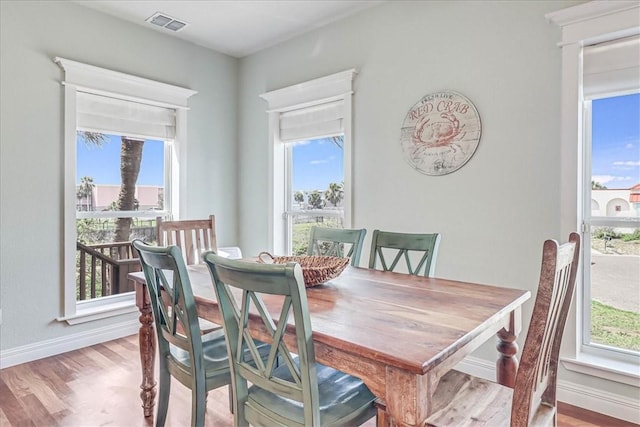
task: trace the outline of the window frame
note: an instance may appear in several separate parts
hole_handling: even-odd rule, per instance
[[[170,181],[171,192],[170,211],[177,216],[183,210],[187,202],[180,194],[186,194],[186,156],[188,99],[197,93],[196,91],[86,64],[59,57],[53,59],[64,72],[64,151],[63,222],[63,314],[56,319],[72,325],[133,312],[137,311],[134,293],[128,293],[84,301],[76,301],[76,205],[77,103],[77,92],[85,92],[174,109],[176,114],[176,135],[170,154],[171,158]]]
[[[557,44],[562,50],[561,100],[561,142],[560,153],[563,170],[560,176],[560,236],[580,228],[582,232],[583,241],[587,241],[588,236],[581,227],[586,204],[580,186],[584,173],[584,162],[585,148],[583,144],[583,131],[584,111],[582,99],[582,52],[583,46],[622,38],[640,34],[640,5],[636,2],[597,2],[593,1],[546,14],[547,21],[562,28],[562,40]],[[616,354],[609,352],[602,354],[594,354],[584,351],[582,344],[584,285],[584,276],[580,274],[576,291],[576,304],[572,304],[572,309],[563,342],[561,358],[563,367],[569,370],[630,385],[636,385],[640,375],[637,364],[615,358]]]
[[[344,138],[343,145],[344,189],[344,210],[343,223],[345,228],[351,228],[352,218],[352,97],[353,92],[352,83],[356,73],[355,69],[348,70],[269,92],[259,95],[268,103],[269,131],[269,140],[268,161],[269,191],[268,246],[273,254],[288,254],[291,249],[290,235],[289,231],[292,225],[291,216],[287,214],[291,195],[287,194],[291,174],[290,163],[287,159],[287,143],[280,140],[280,115],[286,112],[340,100],[344,102],[343,130]],[[318,135],[308,139],[324,137],[329,135]]]

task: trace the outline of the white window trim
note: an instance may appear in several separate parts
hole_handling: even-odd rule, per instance
[[[64,204],[63,219],[64,223],[63,306],[63,315],[55,320],[66,322],[71,325],[136,311],[134,292],[130,293],[83,302],[76,302],[76,276],[75,259],[77,234],[76,227],[76,94],[80,91],[175,109],[176,113],[176,129],[175,148],[172,152],[172,164],[181,166],[170,171],[172,194],[170,203],[173,214],[178,216],[180,212],[185,212],[187,201],[179,194],[186,194],[186,155],[188,99],[198,92],[191,90],[81,63],[63,58],[57,57],[53,59],[64,71],[64,150]]]
[[[561,145],[561,162],[563,169],[561,176],[561,205],[560,234],[564,235],[579,228],[585,204],[578,185],[584,174],[582,162],[577,161],[584,156],[582,144],[583,136],[582,77],[582,46],[640,34],[640,4],[636,1],[593,1],[547,14],[546,19],[562,28],[562,40],[559,44],[562,50]],[[636,386],[640,384],[640,374],[637,364],[616,361],[611,357],[603,357],[585,352],[582,345],[582,325],[581,318],[583,299],[582,281],[580,277],[575,301],[570,318],[574,327],[572,331],[565,331],[565,335],[573,335],[575,339],[564,343],[561,360],[565,368],[574,371]]]
[[[281,254],[287,253],[286,225],[281,216],[287,209],[287,203],[285,189],[287,174],[285,162],[285,144],[279,140],[279,113],[343,99],[345,112],[343,123],[344,139],[343,145],[344,179],[344,214],[343,223],[345,228],[350,228],[352,221],[352,116],[352,82],[356,74],[355,68],[345,71],[265,93],[259,96],[268,102],[269,127],[268,174],[269,179],[268,188],[269,195],[268,246],[272,253]]]

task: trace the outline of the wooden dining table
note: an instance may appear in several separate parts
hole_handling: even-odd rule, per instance
[[[497,382],[513,387],[518,363],[516,338],[521,328],[521,307],[530,297],[530,292],[526,290],[374,270],[349,266],[340,276],[322,285],[306,289],[312,327],[315,355],[318,362],[361,378],[377,398],[378,425],[418,426],[434,411],[432,397],[440,378],[491,337],[497,336]],[[156,392],[154,373],[156,339],[150,302],[143,273],[129,273],[136,286],[136,303],[141,313],[139,334],[142,369],[141,397],[145,416],[152,416]],[[222,321],[208,269],[205,265],[194,265],[187,268],[195,297],[199,316],[219,325]]]

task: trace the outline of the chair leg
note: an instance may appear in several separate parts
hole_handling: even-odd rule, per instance
[[[234,400],[233,388],[231,384],[229,384],[228,387],[229,406],[230,413],[233,414],[234,412],[233,406]]]
[[[207,394],[205,385],[203,380],[202,382],[197,381],[193,384],[192,393],[192,415],[191,413],[192,425],[194,427],[200,427],[204,426],[206,409],[206,396]]]
[[[168,408],[168,404],[171,386],[171,377],[169,372],[168,372],[164,363],[160,362],[159,373],[159,388],[157,408],[156,427],[162,427],[165,425]]]

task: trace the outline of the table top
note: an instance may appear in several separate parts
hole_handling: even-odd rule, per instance
[[[315,343],[321,343],[340,351],[353,354],[420,375],[428,372],[469,343],[477,340],[489,329],[498,328],[509,318],[508,314],[519,308],[530,296],[530,291],[435,278],[429,278],[348,266],[340,276],[322,285],[307,289],[307,297]],[[217,306],[209,272],[205,265],[187,266],[192,286],[199,306]],[[144,283],[143,273],[131,273],[129,277],[138,283]]]

